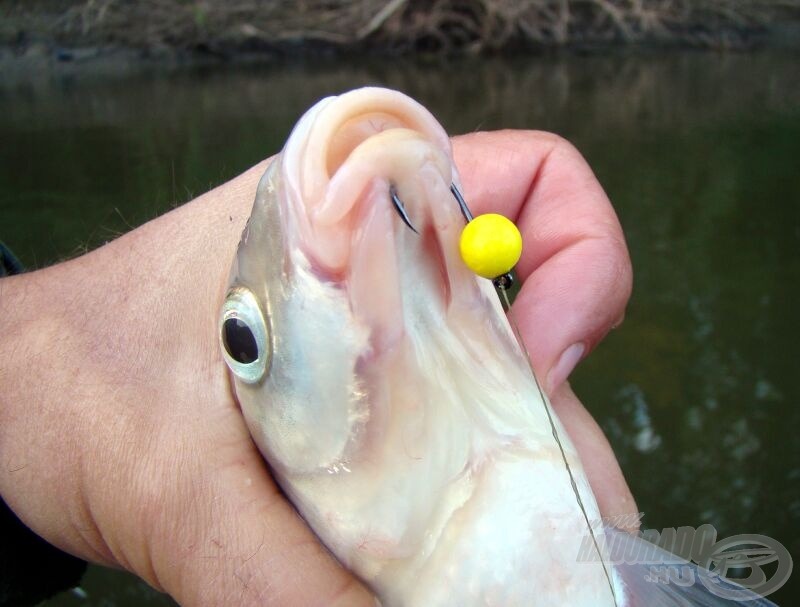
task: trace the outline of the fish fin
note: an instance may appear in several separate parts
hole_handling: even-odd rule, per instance
[[[612,566],[615,590],[619,607],[716,607],[742,605],[749,607],[775,607],[774,603],[754,592],[732,581],[669,552],[637,535],[614,528],[605,528],[605,550],[608,561]]]

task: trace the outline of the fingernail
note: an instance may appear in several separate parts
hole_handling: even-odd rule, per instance
[[[546,389],[549,394],[566,380],[577,364],[581,359],[585,350],[585,345],[582,343],[575,343],[567,348],[561,355],[557,362],[548,374],[546,384]]]

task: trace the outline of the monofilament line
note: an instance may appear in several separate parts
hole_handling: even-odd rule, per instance
[[[540,396],[550,424],[553,436],[558,447],[568,473],[571,485],[579,507],[582,513],[608,582],[615,607],[618,607],[617,599],[612,580],[601,551],[580,494],[571,468],[558,433],[556,425],[544,394],[534,371],[530,356],[518,326],[511,310],[511,304],[506,289],[498,288],[505,309],[512,329],[526,359],[536,386]]]

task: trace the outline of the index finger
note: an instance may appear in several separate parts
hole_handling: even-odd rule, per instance
[[[632,287],[632,270],[622,230],[611,203],[585,160],[569,142],[553,134],[534,131],[477,132],[453,139],[454,155],[461,177],[465,196],[475,213],[497,212],[515,221],[523,236],[523,253],[516,269],[523,284],[514,304],[516,319],[538,376],[542,378],[548,393],[552,393],[566,378],[578,362],[615,326],[621,322]]]

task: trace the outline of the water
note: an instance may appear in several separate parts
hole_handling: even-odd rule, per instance
[[[570,138],[588,158],[619,212],[630,246],[636,279],[627,319],[575,373],[573,383],[610,438],[649,528],[713,523],[722,538],[739,533],[762,533],[780,540],[796,558],[800,557],[800,419],[795,346],[800,335],[796,311],[800,292],[800,83],[797,56],[782,52],[730,55],[688,53],[539,58],[411,65],[390,61],[144,72],[100,77],[86,72],[8,80],[0,86],[0,234],[29,267],[38,267],[92,248],[223,181],[278,150],[299,114],[319,97],[364,84],[382,84],[404,90],[428,106],[452,133],[503,127],[549,129]],[[124,574],[93,568],[83,583],[89,599],[64,594],[47,605],[162,605],[170,602]],[[771,598],[782,605],[799,603],[798,575]]]

